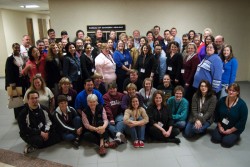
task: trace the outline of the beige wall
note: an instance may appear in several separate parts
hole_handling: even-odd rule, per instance
[[[174,26],[178,29],[178,35],[180,38],[183,33],[187,32],[191,29],[193,29],[197,32],[202,32],[205,27],[211,27],[215,35],[221,34],[225,36],[226,43],[232,44],[235,55],[238,59],[240,64],[237,77],[237,81],[250,80],[250,66],[248,65],[250,61],[248,49],[249,44],[248,40],[250,36],[249,31],[250,23],[248,18],[250,15],[249,11],[250,8],[247,2],[231,1],[233,0],[223,1],[179,0],[125,0],[121,1],[115,0],[93,0],[89,1],[85,0],[63,1],[59,0],[49,0],[51,25],[56,31],[58,37],[61,30],[67,30],[72,40],[74,38],[76,30],[83,29],[86,33],[86,25],[111,24],[126,24],[127,32],[130,35],[134,29],[140,29],[142,36],[155,25],[159,25],[161,28],[161,33],[163,33],[164,29],[169,29]]]
[[[1,46],[0,47],[1,50],[0,55],[0,76],[4,76],[5,74],[4,70],[5,66],[6,58],[12,53],[12,49],[11,47],[13,43],[17,42],[21,44],[22,36],[27,33],[26,20],[26,18],[31,18],[33,19],[33,23],[34,35],[35,41],[39,39],[38,21],[38,17],[39,18],[47,19],[47,23],[49,20],[49,16],[47,15],[30,13],[26,12],[19,12],[17,11],[0,9],[0,15],[1,13],[0,22],[0,38],[2,42]]]

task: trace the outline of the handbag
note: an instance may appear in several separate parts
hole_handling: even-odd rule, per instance
[[[10,97],[9,100],[8,107],[9,109],[16,108],[20,107],[24,105],[23,98],[23,97],[18,96],[16,97]]]
[[[7,89],[7,91],[8,95],[13,97],[14,96],[21,96],[22,94],[22,87],[15,87],[15,89],[12,88],[12,86],[8,86]]]

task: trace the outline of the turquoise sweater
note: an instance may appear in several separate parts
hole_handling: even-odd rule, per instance
[[[173,120],[178,121],[185,121],[187,120],[189,104],[187,100],[184,98],[180,99],[182,100],[178,102],[175,100],[175,96],[170,97],[167,101],[167,104],[170,109],[172,112],[172,114]]]

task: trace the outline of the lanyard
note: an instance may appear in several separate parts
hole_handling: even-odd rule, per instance
[[[229,103],[229,98],[227,98],[227,108],[229,113],[231,109],[235,104],[238,98],[236,98],[230,108]]]

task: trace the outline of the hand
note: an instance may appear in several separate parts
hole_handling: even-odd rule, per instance
[[[166,131],[164,130],[163,134],[166,138],[170,136],[170,132],[168,131]]]
[[[224,134],[227,135],[231,134],[232,132],[232,130],[230,129],[226,129],[228,130],[224,131]]]
[[[198,129],[200,129],[202,127],[202,123],[198,120],[196,120],[195,124],[195,128]]]
[[[95,131],[99,134],[103,134],[105,132],[105,128],[103,126],[99,126],[98,128],[97,126],[97,131]]]
[[[137,126],[137,121],[130,121],[128,125],[130,128],[133,127]]]
[[[76,132],[79,137],[82,133],[82,127],[81,127],[79,128],[78,128]]]
[[[47,132],[42,132],[41,130],[41,135],[44,141],[47,141],[49,137],[49,133]]]
[[[115,121],[114,120],[110,120],[110,124],[115,125]]]
[[[219,127],[218,128],[220,133],[224,134],[225,132],[224,128],[221,126]]]

